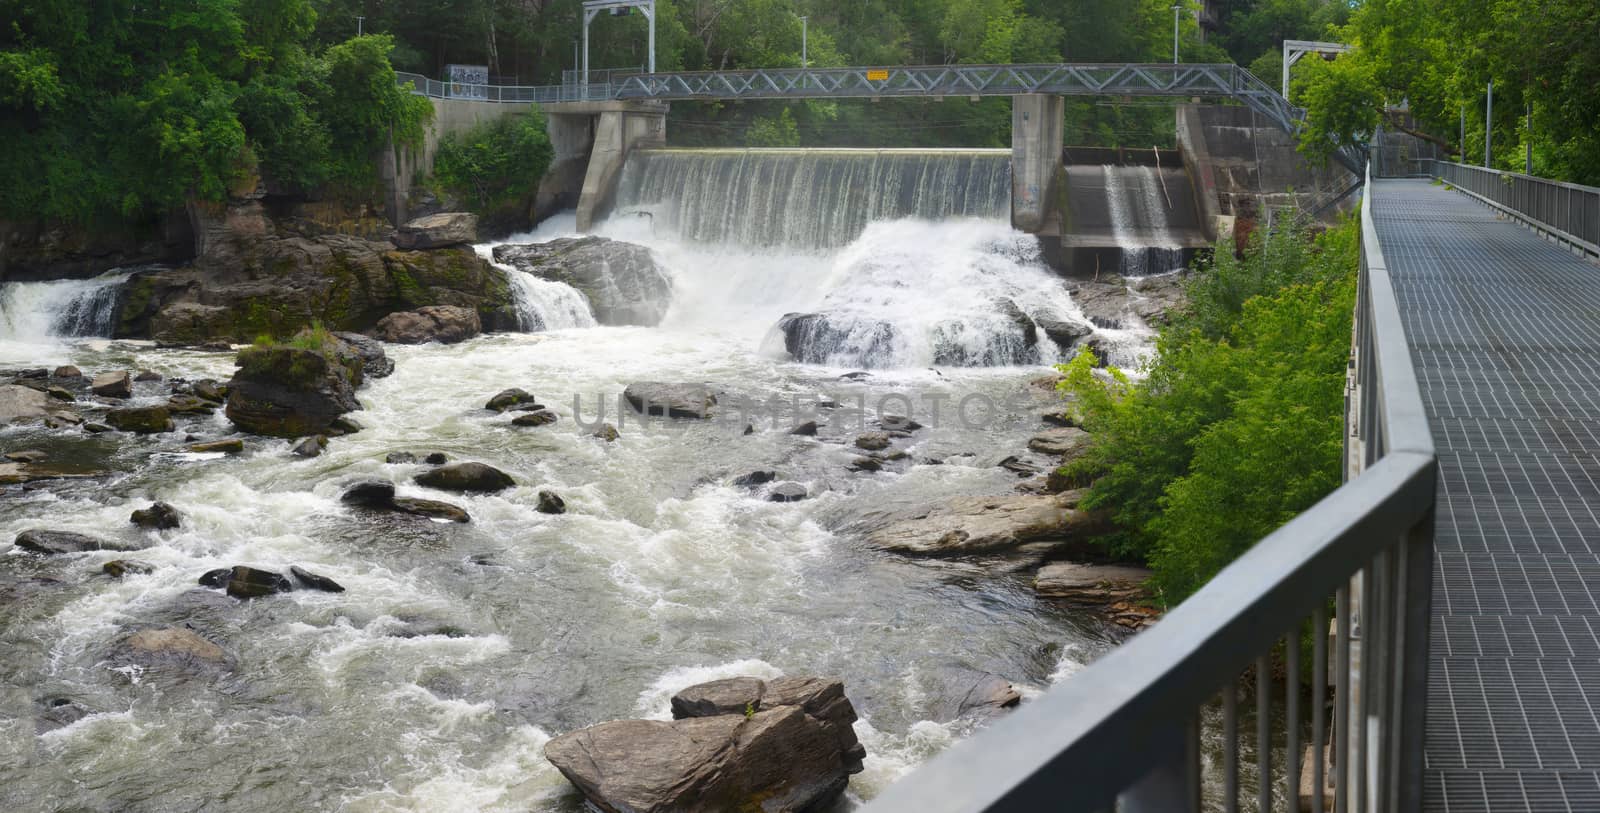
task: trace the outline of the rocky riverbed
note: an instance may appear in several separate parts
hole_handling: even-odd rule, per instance
[[[561,765],[561,738],[615,720],[671,721],[687,687],[722,678],[750,678],[767,693],[787,679],[823,674],[849,702],[851,746],[842,736],[808,800],[844,789],[838,805],[869,797],[930,755],[1088,662],[1126,634],[1129,612],[1092,606],[1130,598],[1093,577],[1059,589],[1050,569],[1096,521],[1044,476],[1082,441],[1042,420],[1060,404],[1031,367],[859,369],[798,364],[771,349],[771,330],[795,298],[729,309],[715,279],[756,273],[767,257],[698,257],[678,247],[652,248],[673,273],[673,304],[656,327],[596,326],[383,346],[379,357],[354,336],[321,368],[291,353],[238,352],[102,340],[52,343],[0,378],[0,450],[12,454],[0,477],[0,643],[12,654],[0,668],[0,798],[10,806],[193,807],[230,797],[249,808],[580,810],[584,773]],[[819,717],[802,701],[750,714],[787,728]],[[788,272],[802,277],[826,259],[787,258]],[[286,422],[273,404],[316,417],[316,426]]]

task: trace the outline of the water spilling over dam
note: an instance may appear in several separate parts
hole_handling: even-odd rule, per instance
[[[658,227],[691,241],[812,250],[838,248],[856,239],[870,222],[900,218],[939,219],[962,217],[1003,220],[1010,214],[1010,152],[1006,150],[856,150],[812,149],[688,150],[639,150],[628,159],[617,192],[616,213],[623,216],[643,212],[656,219]]]

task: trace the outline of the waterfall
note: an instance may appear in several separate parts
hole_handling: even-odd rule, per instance
[[[0,286],[0,341],[27,343],[45,342],[52,337],[110,337],[116,327],[121,288],[130,275],[126,272],[114,271],[92,279],[5,283]]]
[[[1103,165],[1104,181],[1112,229],[1122,254],[1120,273],[1125,276],[1142,276],[1174,270],[1183,266],[1182,249],[1171,239],[1167,213],[1169,207],[1158,170],[1148,166],[1123,167]]]
[[[934,220],[961,217],[1003,220],[1010,215],[1010,152],[1006,150],[890,150],[802,149],[696,150],[640,150],[629,157],[619,184],[616,211],[621,217],[647,212],[657,229],[693,242],[791,248],[810,252],[842,247],[859,237],[870,222],[903,218]]]
[[[518,314],[519,328],[526,332],[591,327],[597,325],[588,302],[580,292],[566,284],[546,280],[502,265],[508,279]]]

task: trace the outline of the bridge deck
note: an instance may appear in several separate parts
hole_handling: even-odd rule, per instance
[[[1375,223],[1396,290],[1434,435],[1440,464],[1433,633],[1427,715],[1425,809],[1431,811],[1600,811],[1600,369],[1600,267],[1562,250],[1460,193],[1415,180],[1375,181]]]

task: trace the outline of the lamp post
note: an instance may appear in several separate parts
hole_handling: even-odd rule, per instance
[[[1484,168],[1490,168],[1492,164],[1492,116],[1493,94],[1493,82],[1491,78],[1488,83],[1487,90],[1485,136],[1485,147]]]
[[[1178,13],[1185,9],[1180,3],[1173,3],[1173,63],[1175,67],[1178,62]]]
[[[808,16],[800,16],[799,19],[802,24],[802,68],[808,67],[807,50],[807,26]]]
[[[358,23],[358,36],[363,36],[363,28],[364,16],[356,16]]]

